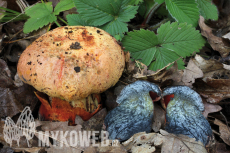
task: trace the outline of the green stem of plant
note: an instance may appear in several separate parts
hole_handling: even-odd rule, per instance
[[[144,22],[146,23],[143,25],[147,24],[148,24],[148,23],[152,17],[155,12],[162,4],[155,3],[153,7],[151,9],[146,18]]]
[[[152,30],[151,31],[155,30],[160,27],[160,26],[170,20],[168,19],[170,18],[167,18],[158,23],[149,27],[148,26],[148,30]]]
[[[57,22],[57,21],[56,19],[55,23],[60,27],[62,26]]]
[[[65,21],[65,20],[58,16],[58,19],[67,25],[69,24]]]

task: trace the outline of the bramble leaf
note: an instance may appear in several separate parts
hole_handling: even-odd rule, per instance
[[[142,0],[131,0],[129,3],[129,5],[137,5],[142,2],[144,1]]]
[[[196,1],[198,4],[199,9],[200,13],[205,19],[209,19],[216,20],[218,19],[218,12],[217,8],[214,4],[213,5],[211,0],[210,0],[196,0]]]
[[[79,14],[92,26],[96,26],[101,28],[105,30],[114,36],[117,34],[121,34],[128,31],[127,24],[123,22],[128,22],[131,20],[130,19],[134,18],[136,13],[137,13],[138,6],[136,6],[128,5],[130,1],[131,0],[115,0],[117,1],[111,0],[93,0],[95,1],[89,0],[73,0],[75,4],[75,5],[78,9]]]
[[[155,35],[155,33],[147,30],[142,29],[138,31],[130,32],[123,38],[122,43],[125,48],[125,51],[129,51],[132,57],[148,66],[150,65],[149,69],[154,70],[154,71],[163,68],[169,64],[174,62],[178,60],[178,67],[183,69],[183,61],[179,58],[189,56],[196,51],[197,53],[201,49],[205,42],[200,33],[191,26],[193,25],[188,25],[185,23],[178,24],[177,22],[172,23],[168,22],[161,26],[158,30],[158,35]]]
[[[118,19],[115,20],[111,21],[113,22],[109,22],[101,26],[98,27],[100,28],[111,34],[113,36],[115,36],[117,34],[123,34],[121,33],[126,32],[128,31],[127,24],[123,22]]]
[[[194,1],[196,0],[165,0],[166,5],[169,12],[175,19],[177,22],[182,23],[192,24],[195,28],[197,26],[199,17],[199,13],[198,4]]]
[[[89,24],[78,14],[69,14],[66,16],[67,20],[69,26],[75,26],[80,25],[85,26],[89,26]]]
[[[147,30],[141,29],[140,31],[136,31],[130,32],[122,39],[122,43],[125,48],[125,51],[129,51],[134,59],[135,59],[143,63],[148,66],[150,64],[154,57],[157,49],[158,39],[154,32],[149,31]]]
[[[53,11],[52,2],[49,2],[45,3],[38,3],[30,8],[30,7],[26,9],[25,14],[31,17],[25,22],[23,30],[24,33],[28,33],[34,30],[36,30],[44,26],[57,20],[56,16],[53,14],[52,13]]]
[[[75,7],[75,6],[72,0],[61,0],[56,6],[54,10],[54,14],[57,15],[61,12],[64,11],[68,10],[74,7]]]

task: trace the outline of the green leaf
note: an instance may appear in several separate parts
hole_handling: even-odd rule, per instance
[[[138,5],[138,4],[143,2],[143,0],[131,0],[129,3],[129,5]]]
[[[182,23],[186,22],[187,24],[191,24],[195,27],[197,26],[199,17],[199,10],[196,2],[194,1],[196,0],[165,0],[167,8],[170,14],[174,17],[177,22]]]
[[[214,4],[213,5],[211,0],[210,0],[196,0],[196,1],[198,4],[199,9],[200,13],[205,19],[209,19],[216,20],[218,19],[218,12],[217,8]]]
[[[122,38],[122,43],[125,48],[125,51],[129,51],[134,59],[135,59],[143,63],[148,66],[151,62],[152,61],[157,49],[156,45],[158,44],[158,40],[157,37],[154,32],[153,32],[146,30],[141,29],[140,31],[129,32],[128,35],[124,36],[123,40]]]
[[[155,0],[156,3],[161,4],[165,2],[165,0]]]
[[[30,8],[30,7],[26,9],[25,14],[31,17],[31,18],[26,21],[24,25],[23,31],[24,33],[28,33],[34,30],[36,30],[44,26],[57,20],[56,16],[53,14],[52,13],[53,11],[52,2],[49,2],[45,3],[38,3]]]
[[[185,23],[178,24],[177,22],[170,24],[170,22],[168,22],[164,24],[157,30],[158,34],[159,44],[160,42],[161,46],[175,52],[179,55],[183,57],[190,56],[194,51],[198,52],[200,48],[201,49],[205,42],[198,30],[194,30],[196,29],[191,26],[193,25],[188,25]]]
[[[61,0],[56,6],[54,10],[54,14],[57,15],[61,12],[64,11],[68,10],[76,6],[74,5],[73,0]]]
[[[117,1],[111,0],[93,0],[95,1],[89,0],[73,0],[77,8],[79,13],[90,25],[94,26],[98,26],[102,28],[114,36],[117,34],[121,34],[128,31],[127,24],[123,22],[128,22],[131,20],[130,19],[134,18],[136,13],[137,13],[138,6],[132,6],[127,4],[131,1],[129,0],[115,0]]]
[[[180,70],[185,69],[185,65],[184,67],[185,64],[182,59],[178,59],[180,60],[177,60],[178,69]]]
[[[89,24],[78,14],[69,14],[66,16],[67,20],[69,26],[77,26],[75,25],[89,26]]]
[[[115,35],[114,38],[119,41],[121,41],[124,36],[124,34],[117,34],[119,35]]]
[[[155,35],[155,33],[150,31],[141,29],[140,31],[129,32],[123,39],[122,43],[125,48],[125,51],[129,51],[134,59],[138,60],[148,66],[149,66],[149,69],[155,70],[163,68],[169,64],[174,62],[177,60],[179,68],[183,68],[184,64],[182,60],[178,60],[179,58],[189,56],[194,52],[198,52],[200,48],[201,49],[205,42],[200,33],[191,26],[193,25],[187,25],[185,22],[178,25],[177,21],[171,24],[168,22],[161,26],[158,30],[158,35]]]
[[[173,52],[168,49],[162,47],[158,47],[156,53],[155,57],[155,61],[154,61],[150,64],[149,69],[152,70],[157,71],[155,70],[161,69],[168,65],[170,63],[172,63],[178,59],[180,57],[175,53]]]
[[[77,7],[78,11],[83,18],[87,20],[90,24],[97,26],[103,25],[104,24],[108,22],[113,20],[114,18],[115,17],[111,14],[114,14],[114,9],[112,5],[109,4],[112,3],[113,0],[74,0],[75,6]],[[117,5],[119,5],[118,3]]]
[[[98,27],[100,28],[111,34],[113,36],[115,36],[117,34],[122,34],[124,32],[128,32],[127,24],[123,22],[118,19],[116,19],[112,21],[105,24],[101,26]]]

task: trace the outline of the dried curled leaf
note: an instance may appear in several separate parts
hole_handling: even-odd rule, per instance
[[[226,144],[230,145],[230,141],[229,137],[230,139],[230,134],[229,127],[220,121],[221,120],[215,119],[214,124],[218,125],[219,127],[219,131],[221,135],[220,137]]]
[[[199,25],[201,29],[201,34],[205,37],[206,37],[208,41],[212,48],[220,53],[222,57],[226,57],[228,56],[230,51],[228,46],[225,45],[222,38],[220,37],[215,36],[213,33],[213,29],[209,27],[205,24],[205,20],[204,17],[200,16],[199,23]]]
[[[131,150],[133,152],[137,152],[141,149],[141,152],[150,153],[154,152],[156,146],[157,148],[161,147],[161,152],[169,152],[188,153],[192,152],[207,153],[207,152],[203,144],[199,141],[200,142],[195,141],[195,138],[190,138],[186,136],[182,135],[177,136],[173,134],[171,134],[163,130],[159,130],[161,134],[157,133],[152,133],[146,134],[145,132],[141,132],[136,134],[128,140],[123,143],[123,144],[127,150]]]

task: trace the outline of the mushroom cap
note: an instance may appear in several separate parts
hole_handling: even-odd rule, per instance
[[[43,92],[52,97],[56,97],[70,101],[76,100],[84,98],[93,93],[100,93],[113,86],[114,86],[121,76],[125,65],[125,57],[122,48],[110,34],[100,29],[94,27],[78,26],[68,26],[64,27],[60,27],[48,32],[40,37],[29,46],[26,49],[21,55],[17,67],[18,75],[22,81],[35,87],[39,91]]]

